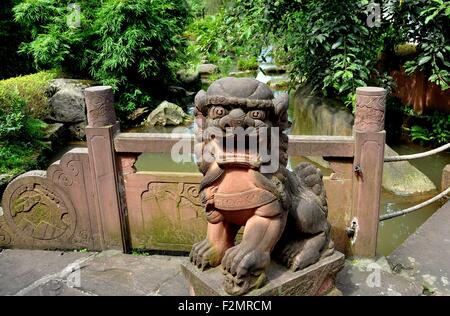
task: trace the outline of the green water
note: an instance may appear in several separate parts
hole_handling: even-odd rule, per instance
[[[440,201],[419,210],[400,217],[395,218],[381,222],[379,227],[378,242],[378,252],[384,255],[388,255],[409,236],[435,212],[442,204]],[[409,162],[431,179],[439,190],[441,181],[442,171],[446,164],[450,164],[450,153],[444,152],[428,157],[411,161]],[[427,194],[408,196],[409,197],[395,195],[389,192],[383,191],[382,194],[381,208],[380,212],[383,214],[402,210],[414,206],[431,198],[437,194],[437,191]],[[401,145],[391,145],[392,148],[401,155],[413,154],[430,150],[414,144],[403,144]]]

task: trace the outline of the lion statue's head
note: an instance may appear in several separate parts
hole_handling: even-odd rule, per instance
[[[224,168],[238,164],[257,169],[274,159],[278,159],[282,167],[287,165],[287,149],[288,137],[284,132],[289,125],[287,113],[288,105],[288,94],[278,94],[275,98],[268,86],[254,79],[246,78],[229,78],[218,79],[206,91],[202,90],[195,96],[195,109],[194,113],[198,129],[196,135],[198,143],[196,149],[200,170],[204,174],[214,161]],[[277,154],[272,146],[273,130],[277,131]],[[261,155],[262,146],[264,146],[266,156],[265,160]],[[259,147],[251,146],[257,143]]]

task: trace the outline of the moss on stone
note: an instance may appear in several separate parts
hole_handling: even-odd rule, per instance
[[[58,73],[55,71],[42,71],[35,74],[17,77],[4,80],[0,80],[0,99],[3,100],[1,107],[6,108],[11,106],[6,101],[10,99],[14,99],[15,93],[18,92],[19,96],[26,101],[27,105],[28,114],[35,118],[42,119],[46,118],[49,113],[49,107],[46,92],[51,80],[57,77]]]

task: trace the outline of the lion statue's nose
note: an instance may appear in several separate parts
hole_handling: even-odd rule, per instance
[[[243,110],[239,108],[238,108],[231,110],[229,114],[224,117],[220,120],[220,127],[224,129],[230,127],[234,128],[239,127],[244,127],[245,118],[245,114]]]

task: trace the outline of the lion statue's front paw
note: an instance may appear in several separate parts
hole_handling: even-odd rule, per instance
[[[221,258],[217,250],[214,248],[212,243],[207,239],[195,244],[192,249],[190,255],[190,261],[195,265],[202,270],[204,270],[209,267],[215,267],[219,265]]]
[[[266,279],[264,271],[265,267],[270,263],[270,253],[241,244],[231,248],[226,252],[222,262],[225,277],[224,288],[227,293],[231,295],[241,295],[248,292],[252,289],[261,287],[264,283]]]

